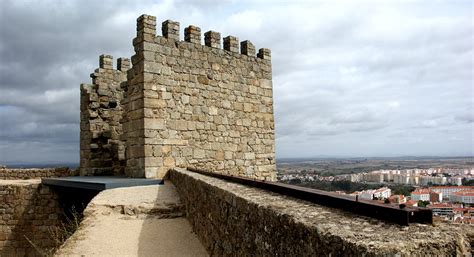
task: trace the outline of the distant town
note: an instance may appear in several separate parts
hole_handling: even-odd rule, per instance
[[[440,160],[436,160],[437,167],[425,168],[430,163],[425,160],[421,166],[426,166],[422,168],[380,169],[364,172],[360,160],[352,160],[357,171],[346,169],[347,174],[340,170],[338,163],[346,165],[352,161],[333,160],[331,161],[325,160],[297,162],[280,164],[278,170],[278,180],[281,182],[331,191],[359,199],[378,201],[388,204],[395,204],[431,208],[435,219],[457,223],[462,223],[474,225],[474,167],[472,157],[439,164]],[[376,160],[375,166],[373,160],[364,160],[370,168],[378,166],[388,166],[381,160]],[[324,168],[338,170],[337,174],[333,175]],[[408,166],[403,164],[398,167]]]

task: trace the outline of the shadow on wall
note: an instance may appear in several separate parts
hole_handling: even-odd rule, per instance
[[[0,209],[5,210],[5,213],[0,214],[3,218],[0,234],[0,241],[4,243],[3,247],[0,251],[0,256],[44,256],[43,253],[48,253],[49,249],[55,248],[57,244],[50,234],[51,228],[59,224],[62,213],[58,200],[58,195],[48,187],[37,183],[25,185],[7,185],[4,191],[6,193],[0,203]]]
[[[100,191],[80,189],[61,187],[55,187],[54,190],[59,195],[59,199],[58,199],[66,221],[71,220],[78,218],[82,219],[83,212],[89,203]]]
[[[2,224],[0,232],[0,241],[4,244],[0,251],[0,256],[49,256],[72,234],[78,226],[84,209],[88,203],[98,192],[88,192],[73,190],[62,188],[53,188],[37,183],[29,183],[31,184],[10,185],[6,185],[2,191],[5,193],[0,204],[0,210],[4,210],[0,215],[3,216],[1,220]]]
[[[185,211],[175,187],[168,179],[164,185],[160,185],[156,197],[154,205],[150,210],[143,218],[143,222],[139,237],[138,251],[137,256],[154,256],[158,255],[163,256],[209,256],[194,232],[189,222],[185,217]]]

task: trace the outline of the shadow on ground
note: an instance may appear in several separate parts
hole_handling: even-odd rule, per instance
[[[195,256],[208,256],[208,255],[197,236],[192,230],[190,223],[185,217],[185,212],[184,207],[174,186],[170,181],[165,181],[165,185],[159,186],[154,203],[150,210],[145,215],[139,237],[138,256]]]

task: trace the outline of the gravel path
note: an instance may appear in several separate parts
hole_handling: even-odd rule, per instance
[[[84,212],[85,217],[76,233],[70,238],[66,242],[56,254],[56,256],[181,256],[209,256],[184,216],[184,209],[174,186],[166,180],[165,185],[160,185],[124,188],[106,190],[102,192],[93,199]]]

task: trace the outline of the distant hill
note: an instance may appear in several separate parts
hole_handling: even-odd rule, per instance
[[[451,160],[470,159],[474,161],[474,156],[445,156],[447,157],[441,156],[401,156],[397,157],[316,157],[294,158],[276,158],[276,163],[301,163],[305,162],[324,161],[331,161],[346,160],[350,161],[365,160],[376,160],[380,161],[383,160],[392,161],[415,160]]]
[[[78,167],[79,167],[79,163],[10,163],[6,162],[8,163],[0,163],[0,166],[6,166],[9,168],[45,168],[64,167],[69,167],[70,169],[74,169]]]

